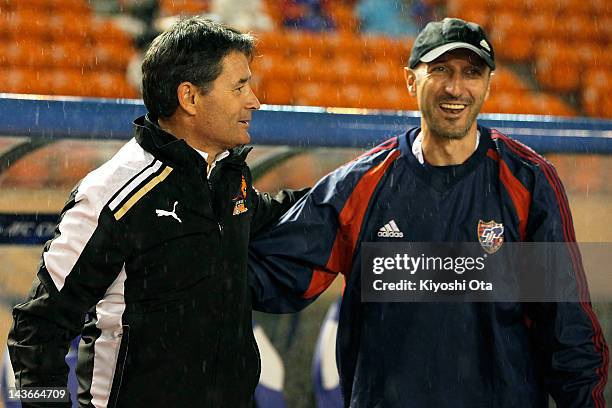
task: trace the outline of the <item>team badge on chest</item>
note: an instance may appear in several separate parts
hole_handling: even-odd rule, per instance
[[[247,212],[248,208],[246,207],[247,189],[247,183],[243,174],[241,181],[240,191],[237,196],[233,199],[234,203],[233,215],[238,215]]]
[[[486,222],[479,220],[478,227],[478,239],[482,247],[488,254],[492,254],[499,250],[503,243],[504,239],[503,235],[504,233],[504,227],[502,223],[498,223],[493,220]]]

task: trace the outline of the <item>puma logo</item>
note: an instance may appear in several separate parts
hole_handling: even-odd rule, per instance
[[[173,209],[171,212],[169,211],[157,209],[155,210],[158,217],[167,216],[169,216],[175,219],[180,223],[182,223],[181,219],[176,215],[176,209],[178,202],[179,201],[175,201],[174,204]]]

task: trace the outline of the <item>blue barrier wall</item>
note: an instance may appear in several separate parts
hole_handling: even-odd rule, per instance
[[[254,114],[250,132],[254,144],[277,144],[298,146],[357,147],[373,145],[410,127],[418,126],[420,119],[417,111],[390,112],[352,109],[282,106],[271,106],[263,105],[261,110]],[[43,138],[128,139],[131,134],[131,123],[136,117],[146,112],[141,100],[114,100],[71,98],[46,98],[0,94],[0,134]],[[612,120],[581,118],[562,118],[547,116],[492,114],[481,114],[479,123],[496,129],[519,140],[540,152],[591,153],[612,153]]]

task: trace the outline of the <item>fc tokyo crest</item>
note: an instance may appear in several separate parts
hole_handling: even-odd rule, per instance
[[[478,238],[480,243],[483,248],[488,254],[492,254],[496,252],[502,246],[504,238],[503,235],[504,231],[504,227],[502,223],[498,223],[492,220],[488,222],[485,222],[479,219],[478,228]]]
[[[233,199],[234,203],[233,215],[239,215],[249,210],[246,206],[247,192],[247,184],[244,175],[242,175],[240,190],[237,196]]]

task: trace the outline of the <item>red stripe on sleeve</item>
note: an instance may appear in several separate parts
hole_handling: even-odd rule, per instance
[[[501,160],[497,151],[493,149],[488,149],[487,153],[487,157],[499,163],[500,179],[506,190],[510,196],[517,214],[519,221],[519,231],[521,242],[526,238],[526,229],[531,201],[531,194],[513,174],[505,162]]]
[[[499,155],[497,151],[491,148],[487,150],[487,156],[491,159],[497,162],[501,159],[500,158]]]
[[[500,178],[513,203],[515,209],[517,213],[519,221],[519,228],[520,240],[524,241],[526,237],[526,230],[527,224],[531,201],[532,199],[531,194],[519,180],[514,176],[506,163],[500,159],[499,164]]]
[[[591,323],[594,334],[591,340],[596,350],[602,357],[602,365],[595,370],[600,380],[592,390],[591,395],[597,407],[606,407],[603,392],[608,376],[607,369],[609,361],[609,352],[600,325],[590,304],[589,293],[580,253],[576,243],[574,228],[568,202],[561,182],[553,166],[541,156],[528,147],[492,129],[492,138],[502,140],[508,148],[517,154],[538,164],[542,170],[555,194],[563,224],[564,239],[567,243],[568,249],[571,255],[573,267],[576,274],[576,280],[581,306]]]
[[[308,299],[316,296],[324,291],[333,281],[336,278],[337,274],[332,272],[324,271],[326,270],[314,269],[309,286],[306,292],[302,295],[304,299]]]
[[[370,156],[378,152],[383,150],[387,150],[396,148],[399,143],[398,138],[399,137],[394,137],[382,143],[368,151],[357,157],[355,160],[359,159],[363,157]]]
[[[328,287],[338,272],[348,276],[351,270],[353,254],[361,229],[364,216],[376,187],[388,168],[399,155],[399,150],[392,150],[383,161],[366,172],[360,180],[346,202],[339,216],[339,226],[329,259],[324,270],[314,270],[309,287],[302,297],[307,299],[316,296]]]

